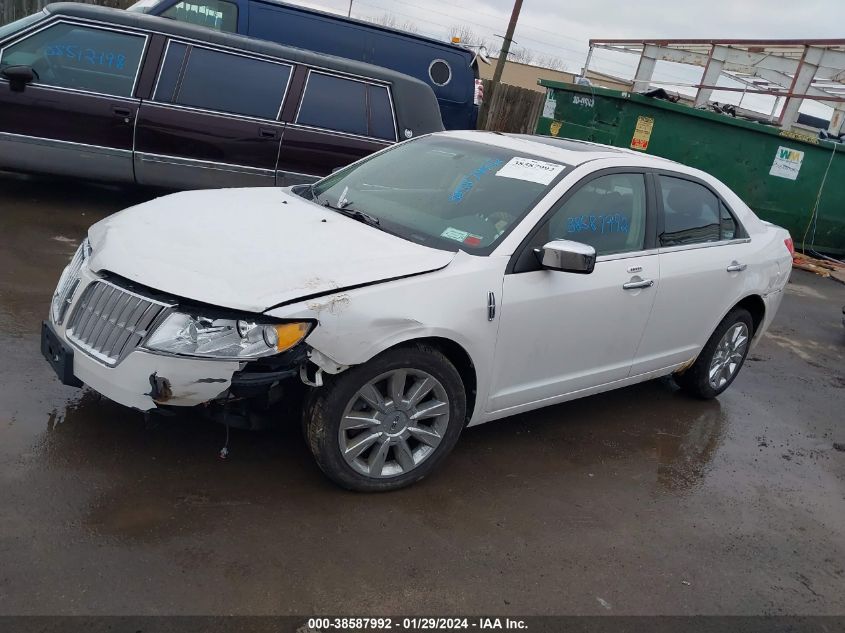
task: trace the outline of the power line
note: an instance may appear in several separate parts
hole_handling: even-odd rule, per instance
[[[578,65],[583,63],[586,52],[540,39],[518,35],[518,40],[527,41],[547,47],[552,50],[540,50],[519,44],[520,48],[538,57],[550,55],[560,56],[564,61]],[[410,14],[391,7],[372,3],[365,0],[355,0],[353,7],[362,5],[391,14],[399,15],[414,22],[421,22],[438,27],[446,32],[457,25],[444,23]],[[634,72],[635,68],[617,60],[596,57],[594,51],[594,61],[602,65],[610,65],[624,70],[626,74]],[[404,0],[393,0],[393,2],[415,8],[428,13],[433,13],[453,19],[461,19],[445,12],[426,7]],[[658,69],[659,75],[688,83],[689,78],[667,72],[663,69]],[[560,36],[550,31],[533,27],[529,27],[560,37],[574,41],[580,41],[575,38],[564,36]],[[493,31],[499,27],[493,27],[487,24],[479,24],[476,17],[475,24]],[[498,17],[486,12],[477,13],[498,19]],[[440,40],[440,37],[429,32],[425,34]]]

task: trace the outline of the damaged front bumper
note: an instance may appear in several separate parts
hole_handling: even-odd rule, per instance
[[[85,346],[73,332],[75,306],[88,284],[109,282],[83,268],[78,290],[70,300],[65,319],[55,322],[52,316],[42,324],[41,351],[64,384],[79,387],[85,384],[104,396],[120,404],[143,411],[148,411],[161,407],[189,407],[219,402],[244,401],[268,396],[271,392],[278,398],[280,383],[299,375],[300,367],[308,360],[304,342],[283,353],[254,360],[210,359],[155,352],[146,349],[138,344],[143,336],[138,335],[138,343],[124,345],[111,359],[96,349]],[[138,294],[137,289],[113,284],[116,288],[108,302],[120,291],[132,295],[132,302],[120,310],[121,316],[96,327],[102,327],[102,334],[96,336],[98,342],[118,340],[131,329],[126,324],[136,302],[141,306],[145,300],[155,310],[157,305],[166,305],[157,297]],[[138,319],[138,327],[151,328],[153,323]],[[116,349],[118,344],[105,345],[110,350]],[[114,338],[105,330],[112,327]]]
[[[109,399],[129,407],[144,411],[155,409],[158,405],[195,406],[226,396],[232,385],[232,377],[246,363],[165,356],[138,349],[131,352],[116,366],[107,366],[73,346],[48,321],[42,324],[42,352],[64,384],[79,386],[83,383]]]

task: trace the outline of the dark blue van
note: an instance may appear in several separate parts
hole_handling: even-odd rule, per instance
[[[418,78],[432,86],[439,103],[445,129],[475,129],[482,92],[475,54],[467,48],[379,25],[298,6],[267,0],[138,0],[129,10],[147,13],[297,47],[382,66]]]

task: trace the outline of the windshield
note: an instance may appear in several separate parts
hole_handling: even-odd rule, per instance
[[[376,220],[379,228],[418,243],[454,251],[461,249],[474,254],[489,254],[501,239],[559,179],[566,170],[566,165],[532,155],[479,142],[434,135],[403,143],[364,162],[323,179],[310,188],[316,202],[348,212],[361,212]]]
[[[139,0],[126,9],[127,11],[140,12],[144,13],[148,13],[150,9],[161,3],[164,0]]]
[[[19,19],[6,25],[0,26],[0,40],[39,21],[47,16],[46,12],[42,11]]]

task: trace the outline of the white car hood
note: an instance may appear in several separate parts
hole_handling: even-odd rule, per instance
[[[110,272],[151,288],[184,298],[233,309],[261,312],[280,303],[351,287],[436,270],[449,264],[455,253],[415,244],[349,218],[277,188],[252,188],[193,191],[172,194],[132,207],[100,221],[88,230],[92,250],[91,268],[98,272]]]

